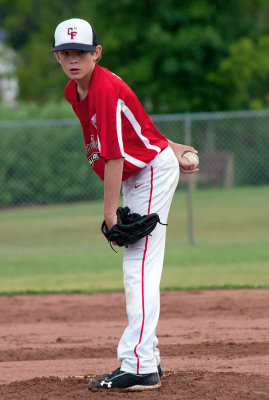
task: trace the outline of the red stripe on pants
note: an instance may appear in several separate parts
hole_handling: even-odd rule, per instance
[[[135,355],[137,359],[137,374],[139,374],[139,358],[137,354],[137,348],[140,343],[141,343],[142,339],[143,332],[145,319],[145,314],[144,293],[144,271],[145,259],[147,250],[148,242],[148,236],[146,236],[145,246],[143,255],[142,266],[142,276],[141,280],[142,298],[142,322],[140,334],[139,341],[135,347],[134,350]],[[151,181],[150,194],[148,208],[148,216],[150,213],[151,203],[152,199],[153,183],[153,168],[151,165]]]

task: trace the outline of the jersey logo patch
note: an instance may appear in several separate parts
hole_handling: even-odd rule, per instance
[[[95,161],[99,159],[100,159],[100,153],[98,152],[99,153],[94,153],[89,157],[88,158],[89,164],[92,166]]]
[[[86,152],[88,156],[94,149],[96,150],[100,150],[99,147],[98,140],[94,140],[94,135],[91,135],[91,142],[86,145],[85,146]]]
[[[93,134],[90,138],[90,143],[89,143],[85,145],[86,153],[87,158],[91,166],[96,160],[100,158],[100,149],[98,139],[96,141]]]

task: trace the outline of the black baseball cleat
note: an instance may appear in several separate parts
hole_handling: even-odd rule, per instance
[[[104,380],[106,376],[113,374],[114,374],[119,371],[120,371],[121,367],[119,367],[111,373],[107,373],[99,375],[96,376],[94,380],[96,381],[99,380]]]
[[[92,380],[89,383],[88,389],[93,391],[103,389],[108,390],[119,389],[123,391],[141,391],[145,390],[156,389],[161,386],[159,375],[157,372],[153,373],[145,374],[133,374],[125,372],[118,369],[103,378]]]
[[[158,372],[160,378],[163,377],[164,373],[161,363],[160,362],[157,366]],[[105,379],[106,376],[111,375],[108,373],[106,374],[99,375],[94,379],[97,380]],[[121,367],[118,367],[116,370],[111,373],[112,374],[116,373],[116,372],[120,371]]]

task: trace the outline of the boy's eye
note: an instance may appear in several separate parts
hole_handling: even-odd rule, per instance
[[[76,55],[81,55],[85,53],[85,51],[81,50],[76,50],[76,52],[65,51],[61,51],[61,54],[64,56],[68,56],[74,54],[74,55],[78,54]]]

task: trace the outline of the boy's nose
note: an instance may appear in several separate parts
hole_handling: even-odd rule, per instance
[[[72,62],[73,60],[77,61],[79,56],[77,55],[79,54],[73,53],[72,52],[71,57]]]

